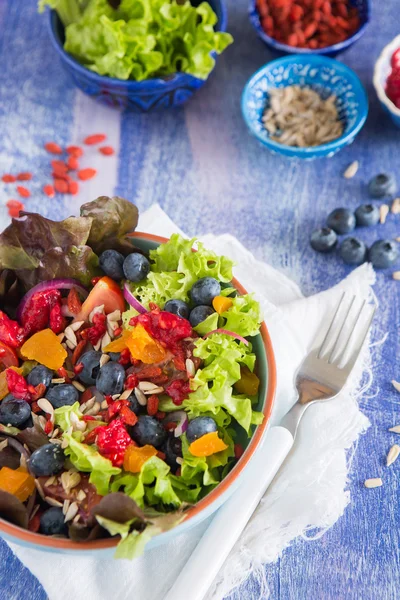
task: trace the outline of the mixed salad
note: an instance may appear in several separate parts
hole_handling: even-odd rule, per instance
[[[206,79],[214,67],[215,63],[212,53],[221,54],[233,41],[232,35],[224,32],[217,32],[213,29],[217,22],[217,16],[208,2],[192,2],[185,0],[39,0],[39,10],[43,11],[46,6],[56,10],[65,28],[65,38],[64,49],[83,65],[94,72],[123,80],[129,79],[139,81],[156,77],[163,77],[179,72],[185,72],[201,79]]]
[[[253,410],[260,384],[255,371],[256,358],[248,338],[259,333],[261,320],[260,309],[252,295],[239,295],[232,285],[232,260],[205,249],[201,243],[176,235],[147,254],[136,248],[127,234],[136,228],[138,214],[136,207],[125,199],[102,197],[81,207],[81,216],[55,223],[35,213],[22,213],[0,236],[0,518],[47,536],[62,536],[78,541],[120,535],[116,557],[131,558],[137,555],[151,537],[176,525],[184,518],[184,509],[200,500],[218,485],[240,457],[244,449],[234,441],[240,428],[251,437],[255,425],[263,422],[263,414]]]

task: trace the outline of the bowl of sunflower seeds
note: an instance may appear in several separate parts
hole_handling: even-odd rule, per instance
[[[313,159],[332,156],[344,147],[352,143],[366,121],[368,110],[368,100],[364,87],[355,72],[345,65],[327,57],[294,55],[272,61],[257,71],[246,84],[242,98],[242,114],[251,133],[272,152],[291,158]]]

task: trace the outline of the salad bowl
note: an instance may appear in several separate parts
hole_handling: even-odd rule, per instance
[[[147,545],[146,549],[166,543],[176,536],[186,531],[211,515],[223,504],[240,484],[247,467],[257,450],[268,428],[273,405],[276,385],[276,372],[274,354],[266,324],[262,323],[258,334],[250,339],[256,358],[256,371],[260,384],[257,403],[253,405],[253,409],[263,414],[262,423],[257,426],[252,426],[251,436],[247,436],[244,430],[235,423],[236,436],[235,442],[240,443],[244,451],[234,466],[225,476],[217,486],[199,501],[184,511],[183,519],[174,528],[154,536]],[[115,537],[90,541],[76,541],[56,536],[42,535],[19,527],[5,520],[0,517],[0,535],[8,541],[24,546],[51,552],[76,555],[89,555],[101,557],[111,557],[114,553],[119,540]],[[146,254],[169,241],[165,238],[144,233],[134,232],[127,236],[137,251]],[[233,278],[232,285],[240,295],[246,294],[246,290]]]

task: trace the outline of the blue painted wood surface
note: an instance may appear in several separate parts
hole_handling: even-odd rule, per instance
[[[137,203],[141,210],[157,201],[188,234],[231,232],[258,256],[295,278],[307,295],[338,282],[348,271],[336,257],[317,256],[309,249],[309,233],[323,222],[328,212],[339,205],[354,207],[367,199],[365,182],[379,171],[391,171],[398,175],[400,130],[395,130],[376,99],[371,82],[374,63],[382,47],[398,33],[398,0],[374,1],[372,24],[360,42],[340,58],[357,71],[367,89],[372,107],[367,124],[354,145],[330,160],[311,163],[288,162],[267,153],[247,132],[240,115],[240,96],[244,83],[254,71],[271,58],[247,22],[246,0],[229,0],[229,27],[237,42],[220,60],[212,78],[185,109],[142,116],[124,113],[121,118],[121,149],[117,192]],[[399,488],[398,465],[384,472],[384,457],[396,438],[386,428],[400,422],[399,397],[390,386],[391,378],[400,378],[399,355],[400,286],[386,273],[379,273],[376,289],[380,307],[375,339],[389,331],[388,341],[375,352],[373,397],[362,399],[362,406],[373,425],[359,442],[348,479],[352,502],[339,522],[319,541],[296,540],[276,564],[265,567],[272,600],[394,600],[400,598]],[[43,156],[35,149],[54,136],[66,144],[69,140],[75,91],[54,55],[47,36],[46,19],[37,15],[34,0],[0,0],[0,171],[29,169],[41,174]],[[43,600],[47,596],[37,581],[0,541],[0,600]],[[70,201],[51,201],[36,193],[26,204],[28,208],[58,219],[71,213]],[[386,224],[359,234],[367,241],[400,235],[399,216],[390,215]],[[256,581],[248,581],[230,600],[256,600],[260,591]],[[349,182],[340,177],[345,167],[357,158],[362,163],[358,176]],[[362,486],[363,479],[384,473],[385,485],[380,489],[367,491]],[[2,190],[0,200],[7,200]]]

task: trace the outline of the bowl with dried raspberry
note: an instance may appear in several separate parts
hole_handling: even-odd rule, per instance
[[[377,95],[384,109],[388,112],[396,126],[400,128],[400,35],[398,35],[383,49],[375,65],[373,81]]]
[[[350,47],[363,35],[369,23],[371,14],[371,0],[250,0],[249,11],[249,18],[258,35],[268,47],[276,53],[282,55],[295,53],[334,56]]]

